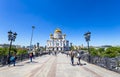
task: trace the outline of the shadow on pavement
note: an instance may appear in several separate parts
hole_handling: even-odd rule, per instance
[[[88,65],[86,63],[82,63],[79,65],[83,66],[84,65]]]
[[[26,64],[31,63],[39,63],[35,61],[31,61],[33,62],[26,62]]]
[[[17,66],[25,66],[23,65],[14,65]]]
[[[74,64],[71,66],[79,66],[88,65],[86,63],[83,63],[79,64]]]

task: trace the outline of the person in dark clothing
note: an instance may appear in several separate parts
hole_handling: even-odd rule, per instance
[[[74,54],[72,50],[70,54],[71,58],[71,62],[73,66],[74,64]]]
[[[17,57],[15,56],[17,55],[12,56],[14,57],[13,62],[13,66],[15,66]]]
[[[30,62],[32,62],[33,54],[34,53],[30,53],[29,55],[30,59]]]
[[[10,65],[10,57],[12,56],[7,56],[7,61],[9,67]]]
[[[55,53],[55,56],[57,56],[57,51],[53,52]]]
[[[10,57],[10,65],[12,62],[14,67],[15,66],[17,57],[16,58],[16,54],[14,54],[14,55]]]

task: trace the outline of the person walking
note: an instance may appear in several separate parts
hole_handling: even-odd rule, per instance
[[[14,54],[14,55],[10,57],[10,65],[12,62],[14,67],[15,66],[17,57],[16,58],[16,54]]]
[[[30,62],[32,62],[33,54],[34,53],[30,53],[29,55],[30,59]]]
[[[55,53],[55,56],[57,56],[57,51],[53,52]]]
[[[74,55],[73,51],[70,52],[71,60],[72,65],[74,65]]]
[[[81,59],[81,55],[79,51],[77,51],[77,56],[78,60],[77,64],[80,65],[81,64],[80,59]]]
[[[15,66],[17,57],[16,58],[16,54],[14,54],[13,58],[14,56],[13,65],[14,66]]]
[[[7,56],[7,58],[8,68],[10,65],[10,60],[11,56]]]

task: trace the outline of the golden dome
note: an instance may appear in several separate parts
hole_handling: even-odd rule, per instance
[[[62,33],[60,29],[58,27],[55,31],[55,33]]]
[[[50,34],[50,36],[53,36],[53,34]]]

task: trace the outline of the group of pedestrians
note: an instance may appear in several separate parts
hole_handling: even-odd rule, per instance
[[[17,57],[16,54],[13,54],[13,55],[6,57],[8,58],[7,63],[8,61],[8,65],[9,67],[12,63],[14,67],[16,64]],[[29,58],[31,63],[32,61],[33,57],[34,59],[34,54],[33,53],[29,53]]]
[[[71,60],[71,64],[74,65],[74,61],[75,53],[74,51],[70,51],[70,55],[69,53]],[[77,65],[81,65],[81,64],[80,60],[82,55],[78,50],[77,52],[77,56],[76,56],[78,59]]]
[[[51,54],[55,56],[57,56],[58,52],[56,51],[48,51],[48,54],[51,55]]]
[[[77,65],[81,65],[81,62],[80,62],[82,54],[78,51],[77,52],[77,53],[76,57],[75,54],[76,52],[72,51],[71,50],[68,54],[67,52],[67,57],[69,55],[71,59],[71,64],[74,65],[74,58],[77,57],[78,59]],[[14,64],[12,65],[15,66],[17,57],[16,58],[16,54],[13,55],[8,57],[8,64],[10,67],[10,64]],[[32,61],[32,60],[34,57],[34,55],[32,51],[30,54],[29,52],[29,57],[31,63]],[[54,52],[55,57],[57,54],[57,52]]]

